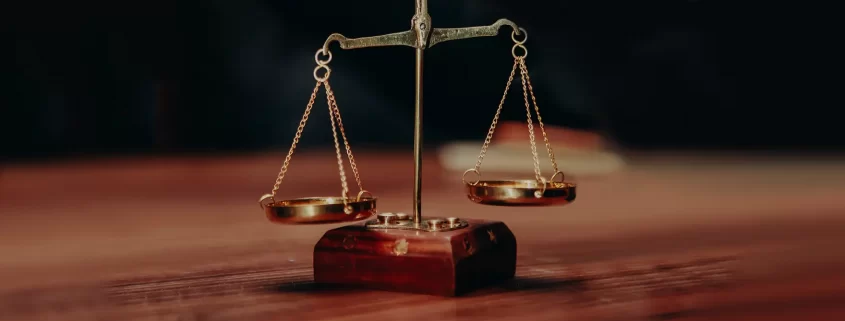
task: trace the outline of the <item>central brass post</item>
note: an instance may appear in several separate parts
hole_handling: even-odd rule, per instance
[[[428,44],[428,39],[431,28],[431,19],[427,11],[427,0],[416,0],[416,6],[415,15],[412,19],[412,28],[416,33],[417,47],[416,45],[415,82],[415,110],[414,133],[414,166],[413,215],[415,226],[420,227],[422,223],[422,204],[421,200],[422,190],[422,147],[423,141],[422,120],[423,96],[422,92],[423,78],[423,53]]]
[[[413,214],[415,226],[419,227],[422,222],[421,196],[422,180],[422,146],[423,142],[422,119],[422,102],[423,98],[422,94],[423,74],[423,49],[419,48],[416,51],[416,83],[415,106],[414,137],[414,157],[415,161],[414,166]]]

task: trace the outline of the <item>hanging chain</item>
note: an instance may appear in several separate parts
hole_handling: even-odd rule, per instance
[[[514,64],[510,73],[505,89],[494,117],[490,128],[489,129],[476,163],[474,169],[475,171],[479,171],[484,157],[485,157],[489,145],[491,141],[497,125],[500,115],[500,114],[513,81],[518,64],[518,60],[514,59]]]
[[[328,82],[326,82],[328,107],[330,118],[333,136],[334,144],[336,151],[337,160],[341,182],[342,188],[342,195],[344,204],[346,204],[346,200],[348,197],[348,187],[342,159],[342,155],[340,149],[337,134],[336,125],[333,107],[332,102],[332,97],[330,94]]]
[[[286,157],[273,187],[271,194],[275,203],[275,196],[281,184],[288,169],[291,160],[310,114],[316,98],[317,93],[322,83],[323,82],[318,81],[315,86],[312,92],[305,111],[299,124],[292,144]]]
[[[520,77],[523,89],[523,96],[526,109],[527,123],[536,181],[545,186],[546,180],[542,177],[536,145],[531,108],[531,102],[533,102],[534,110],[537,115],[537,120],[540,127],[549,157],[555,172],[551,179],[563,174],[558,169],[552,148],[545,130],[530,80],[525,59],[528,54],[527,48],[523,45],[527,40],[527,34],[524,29],[520,29],[526,37],[522,40],[516,40],[516,33],[512,33],[511,37],[515,44],[512,48],[512,54],[514,58],[514,64],[512,69],[504,92],[491,124],[474,168],[472,168],[464,172],[462,179],[466,184],[475,185],[481,178],[480,167],[486,154],[494,133],[496,127],[507,95],[512,84],[517,66],[520,70]],[[469,172],[474,172],[477,177],[473,182],[467,181],[466,176]],[[522,49],[522,55],[518,54],[517,49]],[[531,96],[530,103],[528,97],[529,92]]]
[[[325,84],[328,107],[341,182],[343,203],[345,207],[344,211],[348,214],[353,210],[348,204],[348,186],[341,153],[337,132],[337,127],[339,127],[347,155],[359,189],[359,198],[365,193],[369,193],[363,189],[358,169],[353,157],[350,145],[347,139],[337,103],[334,93],[328,81],[331,71],[328,65],[332,58],[331,52],[320,49],[315,55],[315,60],[318,66],[314,70],[313,75],[317,82],[312,92],[304,114],[297,129],[293,142],[275,182],[272,193],[262,198],[259,202],[261,202],[269,196],[275,201],[275,196],[281,184],[288,169],[291,160],[306,124],[316,99],[317,94],[320,87]],[[327,60],[322,60],[318,57],[322,54],[328,55]],[[322,68],[325,72],[321,78],[318,73]]]
[[[527,116],[527,125],[529,133],[530,145],[534,164],[534,168],[535,176],[538,182],[539,183],[543,183],[543,180],[540,168],[538,156],[536,148],[534,131],[531,110],[528,98],[528,94],[526,77],[526,73],[524,69],[521,69],[520,74],[522,83],[524,100]],[[520,65],[524,65],[524,56],[517,58]]]
[[[541,115],[540,114],[539,107],[536,101],[526,63],[524,57],[520,62],[520,67],[527,83],[528,89],[534,106],[535,112],[537,116],[537,120],[541,130],[551,164],[552,164],[556,176],[559,171],[558,166],[554,154],[553,149],[548,138],[548,136],[545,130]]]
[[[347,138],[340,113],[338,108],[336,99],[332,90],[328,82],[326,82],[326,89],[328,98],[330,102],[330,105],[333,111],[333,116],[336,120],[345,146],[347,156],[358,187],[360,192],[364,190],[362,184],[358,169]]]

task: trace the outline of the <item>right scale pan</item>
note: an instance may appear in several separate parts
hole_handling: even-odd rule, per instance
[[[499,181],[479,181],[474,184],[466,184],[466,190],[468,198],[472,201],[481,204],[489,205],[512,206],[542,206],[565,205],[573,201],[576,197],[576,185],[572,183],[560,182],[553,182],[539,183],[534,180],[503,180]]]
[[[527,39],[527,32],[526,39],[519,41],[512,35],[515,45],[512,51],[515,60],[505,90],[495,114],[475,167],[464,172],[462,178],[465,185],[468,198],[474,202],[487,205],[514,206],[541,206],[564,205],[574,201],[576,194],[576,185],[565,181],[564,173],[559,170],[536,101],[525,61],[527,54],[524,44]],[[507,95],[513,81],[517,68],[520,70],[530,145],[534,163],[534,179],[522,180],[483,180],[480,170],[482,162],[494,133],[497,124]],[[541,174],[535,139],[532,117],[532,110],[530,102],[533,102],[538,124],[542,133],[548,155],[554,169],[554,173],[550,179],[546,180]],[[517,54],[517,49],[521,49],[522,55]],[[472,173],[475,177],[471,179],[467,176]],[[531,97],[529,102],[529,92]]]

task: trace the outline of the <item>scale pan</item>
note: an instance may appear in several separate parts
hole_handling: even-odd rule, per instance
[[[283,224],[326,224],[344,222],[350,222],[364,220],[376,214],[376,198],[346,198],[348,210],[346,211],[342,197],[312,197],[278,201],[274,203],[264,204],[262,206],[268,219],[273,222]]]
[[[465,183],[468,198],[472,201],[480,204],[506,206],[542,206],[565,205],[573,201],[576,197],[576,184],[565,182],[548,182],[544,184],[540,184],[535,180],[511,180],[489,181],[482,180],[473,184]]]

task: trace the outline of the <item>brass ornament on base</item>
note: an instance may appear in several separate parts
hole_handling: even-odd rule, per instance
[[[514,64],[503,95],[475,166],[465,172],[462,178],[469,200],[480,204],[515,206],[563,205],[575,200],[575,184],[564,181],[564,174],[559,170],[539,112],[525,61],[528,53],[526,46],[527,32],[508,19],[500,19],[491,25],[461,28],[433,28],[427,7],[427,0],[415,0],[416,12],[407,31],[371,37],[349,38],[337,33],[330,35],[315,55],[317,66],[312,73],[316,83],[288,153],[271,192],[261,197],[259,203],[270,221],[283,224],[322,224],[344,222],[359,222],[327,231],[314,248],[315,283],[349,285],[385,290],[454,296],[513,278],[516,264],[516,238],[502,221],[470,220],[454,217],[423,217],[421,199],[422,159],[423,51],[441,42],[472,38],[497,36],[500,28],[508,25],[512,30]],[[351,49],[387,46],[405,46],[415,48],[416,55],[414,143],[414,192],[412,213],[378,213],[374,195],[364,189],[343,125],[336,99],[329,83],[332,54],[328,47],[336,41],[342,49]],[[277,192],[283,180],[314,104],[317,91],[325,86],[341,185],[341,196],[277,200]],[[482,180],[480,168],[496,127],[502,107],[517,70],[519,70],[526,110],[530,145],[534,163],[535,180]],[[554,173],[548,180],[541,175],[535,142],[532,103]],[[338,134],[338,130],[359,190],[357,197],[350,197]]]

